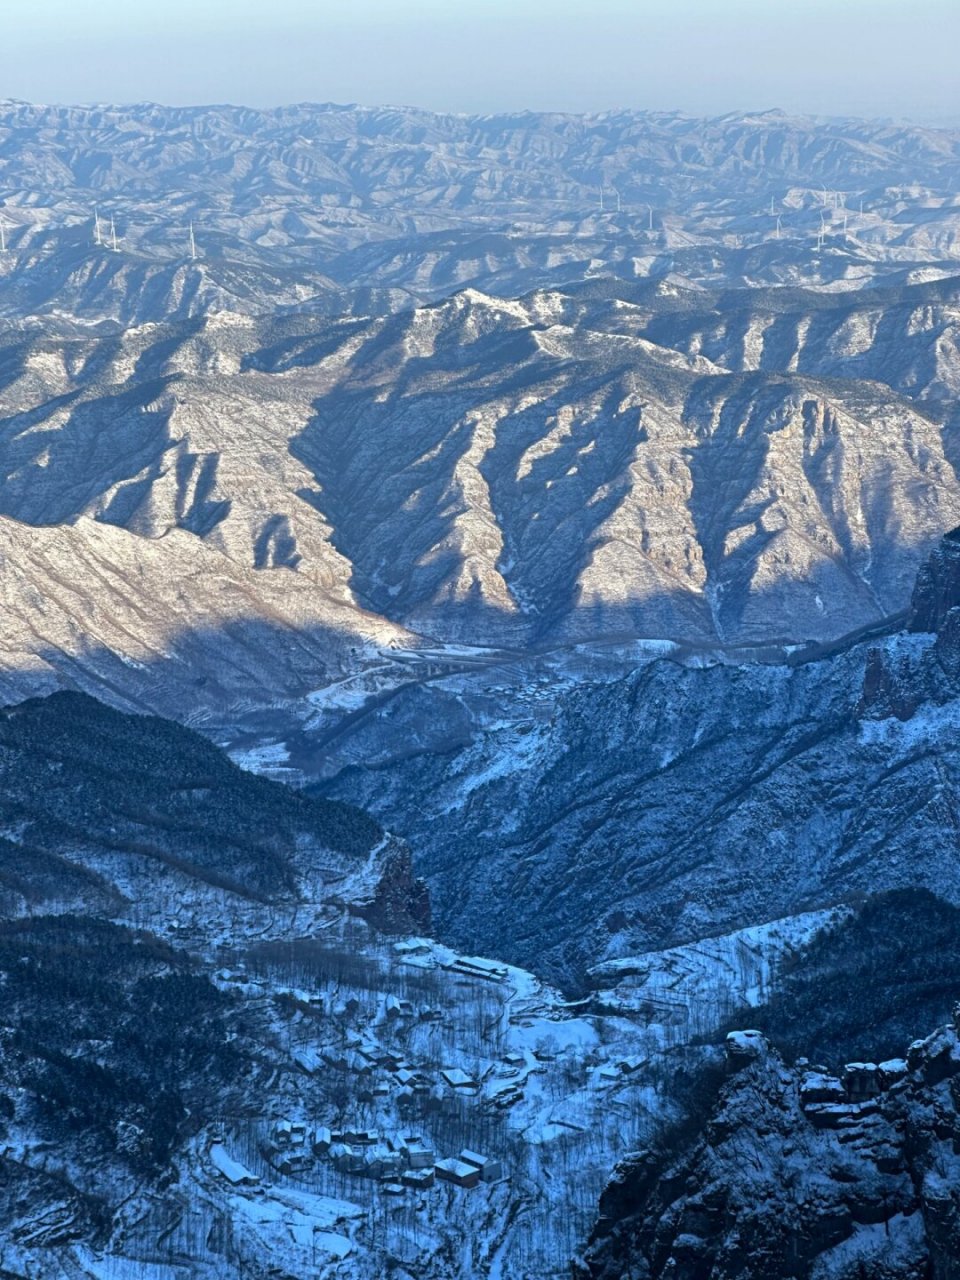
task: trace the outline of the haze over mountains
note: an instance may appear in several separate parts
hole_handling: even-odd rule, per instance
[[[788,118],[778,111],[701,120],[673,114],[618,112],[597,115],[444,116],[414,109],[301,105],[262,112],[243,108],[47,107],[0,103],[0,167],[10,248],[2,313],[74,314],[87,320],[156,321],[225,307],[247,312],[311,305],[344,313],[358,297],[363,311],[390,309],[440,297],[468,284],[507,295],[607,272],[630,279],[673,270],[718,284],[819,280],[832,284],[903,278],[918,270],[952,274],[960,168],[957,132],[883,124]],[[92,253],[96,207],[107,245],[112,219],[122,256]],[[188,265],[191,220],[200,250],[200,265]],[[812,259],[823,214],[826,252]]]
[[[885,929],[906,937],[876,1026],[865,1029],[851,998],[831,985],[831,1053],[894,1052],[950,1012],[954,951],[924,957],[924,920],[948,938],[960,896],[957,862],[960,670],[960,132],[762,112],[701,121],[676,114],[441,116],[408,108],[46,107],[0,102],[0,690],[3,695],[0,968],[13,1012],[0,1028],[0,1270],[43,1277],[334,1275],[561,1277],[594,1230],[585,1275],[668,1277],[711,1256],[698,1197],[734,1155],[704,1124],[741,1123],[750,1081],[776,1107],[805,1181],[832,1140],[811,1140],[794,1078],[774,1059],[721,1087],[716,1036],[754,1009],[785,1053],[802,1053],[810,1020],[784,1034],[777,1000],[863,958]],[[872,1167],[852,1173],[820,1216],[799,1216],[806,1271],[753,1249],[742,1274],[859,1280],[860,1226],[883,1222],[913,1259],[948,1257],[935,1187],[885,1189]],[[494,1152],[507,1174],[475,1188],[400,1180],[421,1140],[444,1154]],[[885,1113],[931,1143],[929,1050]],[[101,945],[114,977],[107,1021],[89,1012],[104,993],[63,978]],[[177,1057],[164,1056],[177,991],[210,1023]],[[290,1123],[370,1136],[311,1146],[299,1165],[282,1152]],[[934,1166],[885,1134],[877,1159],[906,1161],[922,1180]],[[752,1182],[730,1219],[753,1231]],[[617,1158],[642,1154],[598,1204]]]

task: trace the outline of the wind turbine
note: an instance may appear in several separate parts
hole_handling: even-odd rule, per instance
[[[777,215],[776,224],[776,239],[780,240],[781,236],[781,223],[782,219],[781,215]]]
[[[110,228],[111,242],[111,247],[113,251],[117,252],[119,251],[114,219],[113,215],[111,214]]]
[[[600,205],[599,206],[601,214],[604,211],[604,192],[602,183],[599,188]]]
[[[653,212],[652,205],[648,204],[647,207],[648,207],[649,215],[648,229],[651,233],[653,230]]]
[[[5,233],[5,219],[4,215],[0,214],[0,252],[6,253],[7,249]]]
[[[774,197],[771,193],[770,200],[770,216],[774,216],[775,212],[774,203]]]
[[[621,196],[618,189],[614,189],[617,201],[617,212],[618,214],[622,212]]]
[[[97,206],[95,206],[95,243],[98,247],[102,247],[102,238],[100,220]]]
[[[190,244],[191,260],[196,260],[197,256],[192,220],[190,223]]]

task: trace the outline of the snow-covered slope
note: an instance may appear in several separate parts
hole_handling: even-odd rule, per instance
[[[469,292],[388,320],[263,320],[220,316],[168,327],[142,326],[117,337],[16,331],[4,336],[0,504],[10,561],[30,563],[3,579],[7,607],[23,626],[4,646],[72,680],[79,666],[113,663],[116,694],[132,703],[142,695],[135,667],[128,682],[115,658],[145,661],[156,650],[158,686],[168,679],[162,658],[176,634],[222,632],[227,649],[234,623],[272,636],[297,618],[308,648],[327,651],[301,679],[280,659],[261,692],[263,708],[349,674],[349,649],[415,643],[410,631],[441,640],[520,645],[626,635],[727,643],[835,637],[904,608],[919,563],[944,530],[960,520],[960,492],[943,428],[949,405],[911,402],[874,382],[822,378],[816,373],[738,373],[644,338],[657,297],[642,306],[549,292],[513,302]],[[938,386],[953,382],[956,362],[948,342],[919,346],[914,359],[934,361]],[[931,293],[941,337],[949,332],[952,301]],[[182,716],[188,711],[182,690],[170,688],[158,707]],[[65,592],[52,567],[57,560],[89,563],[67,572]],[[114,696],[95,671],[79,673],[86,686]],[[70,526],[36,536],[25,526]]]
[[[498,960],[463,954],[421,935],[430,913],[404,847],[356,810],[306,797],[238,770],[204,739],[167,721],[120,714],[79,695],[61,694],[8,708],[0,718],[0,976],[5,1004],[0,1047],[0,1262],[8,1272],[39,1277],[333,1275],[369,1280],[397,1265],[425,1280],[564,1276],[587,1238],[614,1162],[683,1116],[674,1085],[692,1035],[714,1033],[724,1017],[775,990],[783,963],[843,913],[782,922],[694,949],[635,958],[629,971],[645,974],[645,1000],[613,1007],[610,991],[572,1005],[534,975]],[[748,953],[759,963],[751,973],[730,958]]]
[[[541,711],[534,700],[506,690],[483,719],[465,714],[458,723],[466,741],[377,761],[368,770],[360,757],[325,786],[327,793],[365,803],[408,838],[431,885],[439,923],[449,939],[576,981],[592,963],[836,903],[856,893],[919,883],[960,902],[954,832],[960,775],[955,736],[960,717],[957,682],[957,541],[946,538],[917,589],[918,625],[940,628],[862,642],[818,659],[732,666],[716,659],[703,666],[675,654],[640,666],[619,680],[549,688]],[[423,717],[422,695],[415,690],[391,703],[393,742]],[[498,911],[488,910],[490,884],[496,886]],[[361,744],[370,730],[358,725]]]

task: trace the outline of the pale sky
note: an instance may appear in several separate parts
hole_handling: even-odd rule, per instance
[[[302,101],[408,104],[460,112],[508,112],[522,109],[588,111],[625,107],[709,113],[776,107],[819,114],[856,114],[960,122],[960,0],[595,0],[266,0],[0,0],[0,96],[45,102],[154,101],[176,104],[226,102],[263,106]]]

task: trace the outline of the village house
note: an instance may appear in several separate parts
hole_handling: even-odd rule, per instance
[[[500,983],[504,981],[508,975],[507,968],[484,958],[459,956],[454,961],[442,966],[446,970],[467,976]]]
[[[451,1157],[438,1161],[435,1166],[435,1173],[437,1178],[467,1189],[475,1188],[480,1182],[480,1170],[475,1166],[464,1162],[456,1158]]]
[[[422,1142],[410,1142],[405,1145],[405,1152],[409,1169],[420,1170],[433,1166],[435,1162],[435,1151]]]
[[[460,1153],[459,1159],[462,1163],[472,1166],[478,1170],[481,1180],[485,1182],[492,1182],[499,1181],[503,1176],[503,1168],[501,1162],[464,1148]]]
[[[393,949],[396,954],[404,957],[414,955],[421,955],[430,951],[432,944],[427,940],[416,938],[409,938],[394,943]]]
[[[364,1156],[362,1150],[356,1150],[347,1143],[334,1143],[330,1150],[330,1159],[336,1169],[342,1173],[362,1173],[364,1169]]]
[[[341,1019],[353,1017],[359,1012],[360,1006],[360,1002],[357,996],[351,996],[337,1003],[332,1010],[334,1017]]]
[[[637,1072],[646,1064],[647,1060],[645,1057],[637,1056],[631,1056],[618,1060],[617,1065],[623,1074],[631,1075]]]
[[[236,1161],[230,1156],[223,1145],[215,1142],[210,1149],[210,1159],[215,1170],[222,1178],[234,1186],[256,1186],[259,1182],[259,1178]]]
[[[348,1072],[360,1076],[371,1075],[374,1071],[374,1064],[357,1051],[350,1051],[346,1056],[345,1067]]]
[[[371,1149],[367,1162],[372,1176],[384,1179],[399,1179],[404,1171],[405,1163],[400,1153],[389,1149],[384,1146],[380,1146]]]
[[[287,1147],[278,1147],[274,1143],[266,1142],[261,1145],[261,1153],[269,1165],[278,1172],[284,1175],[296,1174],[305,1171],[311,1167],[313,1162],[310,1154],[304,1149],[291,1149]]]
[[[479,1085],[475,1078],[459,1067],[441,1069],[441,1076],[452,1089],[476,1089]]]
[[[280,1119],[273,1127],[272,1136],[273,1142],[279,1146],[303,1146],[306,1142],[306,1126],[303,1122]]]
[[[380,1134],[374,1130],[357,1129],[349,1128],[344,1130],[343,1139],[348,1145],[372,1145],[380,1141]]]
[[[455,1092],[439,1084],[432,1087],[423,1099],[423,1110],[430,1113],[439,1113],[443,1115],[455,1115],[458,1108],[458,1100]]]

